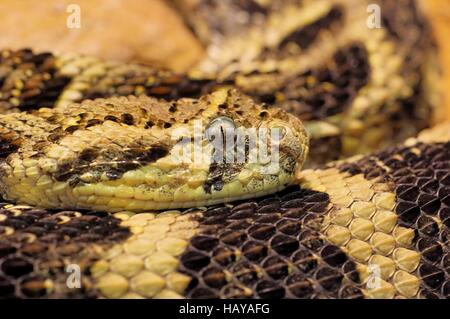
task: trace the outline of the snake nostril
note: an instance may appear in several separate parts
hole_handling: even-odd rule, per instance
[[[269,115],[270,114],[266,111],[262,111],[259,113],[259,117],[262,119],[267,119]]]

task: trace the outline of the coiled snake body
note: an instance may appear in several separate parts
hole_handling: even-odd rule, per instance
[[[327,162],[356,154],[368,152],[409,137],[432,123],[432,115],[437,109],[435,51],[427,25],[414,1],[377,1],[382,11],[383,28],[367,27],[366,1],[226,1],[177,1],[192,27],[209,48],[209,55],[185,76],[140,65],[107,62],[84,56],[55,56],[49,53],[36,54],[29,50],[3,50],[0,56],[0,109],[0,191],[4,200],[0,210],[0,295],[4,297],[209,298],[414,298],[448,297],[450,291],[448,237],[450,197],[450,137],[446,125],[424,132],[418,137],[376,152],[336,162]],[[224,128],[276,128],[282,132],[280,141],[269,140],[269,145],[279,145],[279,171],[267,174],[268,162],[250,162],[251,145],[244,139],[243,162],[214,162],[214,152],[207,148],[207,162],[179,164],[175,150],[182,137],[189,137],[183,146],[193,150],[195,137],[206,145],[211,130],[223,137]],[[80,286],[68,279],[67,268],[81,270]],[[311,137],[307,166],[315,168],[300,170],[308,150],[308,140],[300,117]],[[198,135],[193,128],[195,120],[204,123]]]

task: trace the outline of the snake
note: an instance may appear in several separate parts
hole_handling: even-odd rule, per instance
[[[109,61],[76,54],[35,53],[30,49],[0,50],[0,297],[10,298],[448,298],[450,293],[448,244],[450,212],[450,139],[448,123],[429,129],[439,113],[439,70],[436,60],[437,51],[426,19],[415,1],[373,1],[381,10],[383,27],[368,27],[368,1],[231,0],[227,1],[181,0],[172,3],[206,47],[208,55],[184,74],[147,65]],[[270,155],[278,154],[276,164],[253,154],[261,148],[268,148]],[[261,132],[271,133],[253,139],[250,133]],[[245,133],[229,136],[228,131]]]

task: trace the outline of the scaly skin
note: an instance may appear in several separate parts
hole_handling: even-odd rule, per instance
[[[414,1],[318,0],[300,1],[282,0],[262,1],[269,6],[255,11],[256,1],[214,1],[182,0],[197,3],[198,7],[187,9],[187,16],[193,18],[193,28],[201,36],[200,28],[215,32],[204,39],[210,53],[187,76],[142,65],[118,63],[85,56],[41,54],[25,50],[13,51],[5,50],[0,53],[0,111],[13,111],[65,105],[89,99],[142,94],[170,100],[185,97],[197,98],[220,87],[236,87],[257,101],[280,107],[299,117],[311,135],[311,149],[307,165],[313,166],[357,154],[370,152],[403,140],[431,125],[440,107],[438,90],[439,78],[435,61],[436,53],[431,32],[426,21]],[[381,5],[382,28],[367,28],[367,3],[377,3]],[[256,15],[242,25],[233,19]],[[227,21],[234,21],[229,25],[220,25]],[[207,5],[221,2],[217,7]]]
[[[166,137],[172,126],[184,125],[177,107],[171,120],[170,107],[192,104],[182,97],[200,98],[209,107],[199,117],[211,120],[208,110],[217,117],[224,91],[206,95],[223,87],[237,87],[258,102],[242,96],[245,112],[226,115],[253,127],[261,111],[258,101],[281,107],[303,119],[312,139],[310,165],[372,150],[406,137],[429,125],[433,109],[439,105],[434,95],[437,82],[432,62],[435,52],[426,22],[411,1],[380,1],[383,17],[383,29],[367,29],[367,1],[350,1],[242,0],[243,8],[227,11],[238,2],[230,0],[223,6],[185,12],[212,53],[186,76],[135,64],[120,64],[87,57],[37,54],[27,50],[1,52],[0,64],[0,103],[3,113],[36,110],[41,106],[54,108],[2,116],[3,194],[10,199],[27,202],[34,206],[5,203],[0,210],[0,295],[8,297],[67,297],[154,298],[201,297],[396,298],[449,297],[448,267],[449,187],[449,126],[445,126],[381,152],[355,158],[296,174],[300,184],[265,197],[247,199],[262,194],[266,185],[236,190],[238,202],[183,210],[129,212],[164,207],[158,202],[129,200],[130,191],[138,188],[131,180],[142,177],[141,167],[176,168],[161,160],[153,163],[154,155],[166,157],[167,139],[152,136],[157,130]],[[209,166],[209,179],[162,173],[163,181],[150,174],[156,186],[190,181],[201,193],[184,193],[177,207],[215,203],[214,193],[219,201],[230,200],[230,195],[213,190],[235,182],[216,178],[235,171],[218,166]],[[273,107],[267,120],[294,130],[286,135],[285,155],[301,162],[304,154],[304,133],[297,121]],[[152,104],[150,115],[159,129],[143,135],[141,116],[133,116],[136,105]],[[82,268],[81,289],[73,289],[67,283],[66,267],[74,264]],[[130,95],[151,95],[178,103],[139,98],[85,101],[90,98]],[[289,163],[287,173],[279,175],[270,191],[292,180],[293,167]],[[118,212],[47,210],[35,206],[92,208]],[[250,18],[230,25],[238,31],[219,25],[230,16]],[[146,143],[137,147],[123,137],[132,131]],[[155,189],[146,199],[160,199],[165,193]],[[179,0],[201,5],[218,1]],[[121,142],[96,144],[96,138]],[[43,162],[56,157],[56,168]],[[86,146],[99,148],[99,152],[86,151]],[[152,156],[137,161],[148,150]],[[225,111],[238,103],[227,103]],[[202,24],[209,33],[201,33]],[[140,171],[135,177],[129,171]]]
[[[242,90],[256,99],[277,105],[300,117],[311,135],[311,152],[308,160],[311,165],[376,150],[414,135],[431,124],[431,113],[440,107],[439,98],[439,80],[433,36],[417,2],[413,0],[392,1],[388,0],[371,1],[367,0],[226,0],[176,0],[192,28],[205,43],[209,55],[190,71],[192,75],[201,78],[207,76],[233,82]],[[367,10],[369,6],[379,5],[381,17],[381,28],[370,28],[367,23],[371,15]]]
[[[321,169],[306,170],[297,174],[301,184],[269,196],[206,208],[135,214],[127,211],[110,214],[98,212],[52,211],[4,203],[0,212],[0,292],[2,297],[127,298],[213,298],[278,298],[283,297],[308,298],[448,298],[450,174],[450,124],[424,133],[418,138],[374,154],[331,164]],[[68,287],[66,267],[75,264],[81,268],[82,289]]]

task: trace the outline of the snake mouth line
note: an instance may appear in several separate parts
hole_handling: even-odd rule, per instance
[[[181,209],[199,207],[203,207],[249,199],[261,197],[284,189],[289,184],[285,184],[269,189],[264,189],[257,192],[241,195],[229,196],[221,198],[212,199],[179,201],[155,201],[141,200],[130,198],[123,198],[103,196],[85,197],[83,196],[78,198],[79,209],[85,208],[82,203],[85,201],[90,203],[86,206],[90,207],[94,206],[97,210],[104,210],[112,212],[127,211],[134,211],[132,212],[174,209]],[[96,205],[91,203],[95,201]],[[106,203],[103,205],[100,203]]]
[[[219,178],[210,180],[206,171],[199,175],[186,171],[183,177],[174,180],[170,174],[150,174],[147,167],[143,167],[142,170],[126,172],[121,178],[97,183],[88,183],[82,182],[75,186],[66,182],[54,181],[50,176],[38,174],[10,179],[6,185],[4,198],[12,201],[34,205],[45,208],[88,209],[115,212],[124,210],[138,212],[149,210],[158,210],[212,205],[227,202],[257,197],[279,191],[294,181],[294,170],[281,169],[279,174],[273,175],[260,173],[262,166],[245,168],[234,171],[230,168],[215,172]],[[211,187],[206,187],[211,182]]]
[[[257,171],[241,170],[234,175],[228,176],[220,175],[220,188],[214,182],[210,188],[205,188],[209,180],[181,183],[176,186],[162,183],[158,187],[154,187],[144,184],[132,186],[126,178],[122,181],[111,181],[117,186],[113,186],[103,183],[80,186],[68,191],[74,199],[70,201],[74,205],[90,207],[101,210],[112,211],[126,210],[135,211],[156,210],[178,208],[187,208],[199,206],[205,206],[257,197],[278,191],[292,183],[294,178],[293,174],[283,171],[277,175],[254,175]],[[59,195],[61,202],[67,202],[70,198],[63,198]]]

